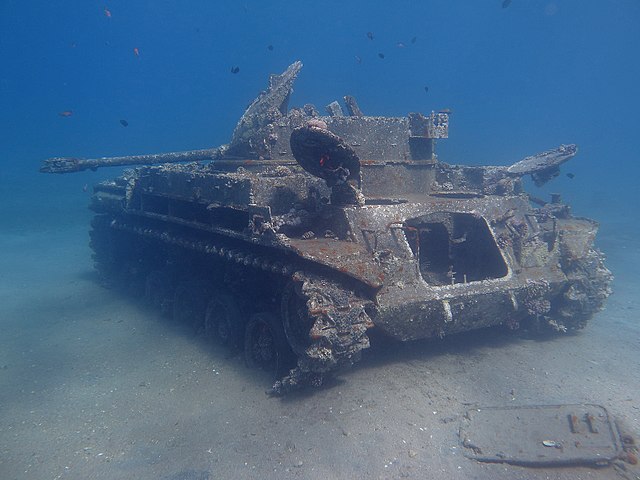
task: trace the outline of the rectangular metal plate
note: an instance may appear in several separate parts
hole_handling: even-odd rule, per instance
[[[473,409],[466,412],[461,423],[459,435],[466,456],[479,461],[505,463],[530,466],[585,465],[606,465],[620,454],[621,450],[618,432],[605,408],[599,405],[585,404],[568,405],[491,407]]]

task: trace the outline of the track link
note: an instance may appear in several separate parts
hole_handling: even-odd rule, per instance
[[[366,311],[366,306],[371,302],[346,289],[340,284],[326,278],[299,271],[293,274],[292,279],[297,285],[297,289],[306,301],[307,314],[312,320],[312,326],[309,333],[311,344],[299,358],[297,366],[286,376],[273,385],[270,393],[280,395],[304,385],[320,386],[326,373],[354,363],[359,360],[361,351],[369,347],[369,340],[365,331],[374,325]]]

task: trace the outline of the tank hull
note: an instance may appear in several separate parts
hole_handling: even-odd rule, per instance
[[[395,196],[368,193],[364,205],[331,205],[326,199],[331,193],[325,184],[289,162],[256,163],[227,161],[223,171],[201,165],[146,167],[132,171],[115,181],[96,186],[92,206],[98,215],[92,243],[98,269],[112,278],[114,271],[133,271],[140,286],[150,273],[165,269],[173,285],[197,279],[212,289],[229,289],[237,296],[245,319],[266,310],[282,322],[282,331],[299,364],[277,389],[318,382],[325,373],[357,360],[361,351],[369,346],[366,331],[372,328],[401,341],[438,337],[501,324],[513,330],[525,324],[562,332],[582,328],[594,313],[601,309],[609,293],[610,273],[604,266],[604,256],[593,247],[597,223],[572,216],[567,206],[559,203],[533,207],[528,196],[515,188],[505,194],[481,193],[485,175],[475,175],[478,184],[463,183],[444,191],[432,188],[437,179],[460,177],[459,167],[424,165],[410,170],[416,182],[431,182],[431,192],[415,193],[421,185],[394,189],[393,184],[384,186]],[[365,183],[383,175],[403,181],[407,165],[364,164],[361,171]],[[174,301],[169,293],[165,303]]]

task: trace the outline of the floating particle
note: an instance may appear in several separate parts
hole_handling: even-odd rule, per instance
[[[358,64],[362,63],[362,60],[360,56],[356,55],[355,54],[355,59]]]
[[[72,110],[66,110],[58,113],[59,116],[64,117],[71,117],[73,113]]]
[[[136,46],[133,50],[134,55],[138,58],[139,58],[140,54],[140,52],[138,48]]]
[[[124,127],[127,127],[129,124],[127,120],[122,119],[118,122]]]
[[[367,39],[368,38],[371,40],[375,39],[374,38],[374,37],[373,33],[369,31],[366,35],[367,35]]]
[[[237,66],[233,66],[231,69],[231,73],[233,74],[237,74],[240,70],[241,69]]]
[[[405,48],[406,45],[402,42],[399,42],[395,45],[399,48]]]
[[[108,18],[111,18],[112,16],[112,14],[109,9],[105,7],[103,11],[104,11],[104,15]]]
[[[384,53],[378,53],[378,57],[382,59],[386,58],[385,57]]]

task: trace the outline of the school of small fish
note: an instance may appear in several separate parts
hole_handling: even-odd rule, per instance
[[[73,114],[73,110],[67,110],[61,111],[57,114],[62,117],[71,117]],[[108,19],[112,19],[113,17],[111,10],[104,6],[103,11],[104,16]],[[395,44],[396,48],[405,49],[408,44],[398,40]],[[504,9],[510,6],[513,0],[503,0],[500,6]],[[233,74],[238,74],[240,71],[240,67],[234,64],[229,71]],[[135,57],[139,59],[141,54],[139,47],[134,47],[132,50]],[[374,41],[376,37],[372,31],[366,32],[366,36],[370,41]],[[386,56],[384,52],[379,51],[377,54],[378,59],[384,60]],[[354,58],[359,65],[363,62],[363,58],[359,55],[355,55]],[[122,119],[118,122],[124,127],[127,127],[129,124],[127,120]],[[417,42],[418,36],[413,36],[410,40],[410,44],[413,45]],[[274,45],[269,43],[266,50],[273,51],[274,49]],[[426,84],[423,88],[426,94],[428,93],[430,88]],[[71,47],[76,48],[76,42],[72,42]],[[567,174],[568,178],[573,178],[573,174]],[[196,28],[196,32],[200,32],[200,28]],[[108,41],[105,45],[110,45]]]

